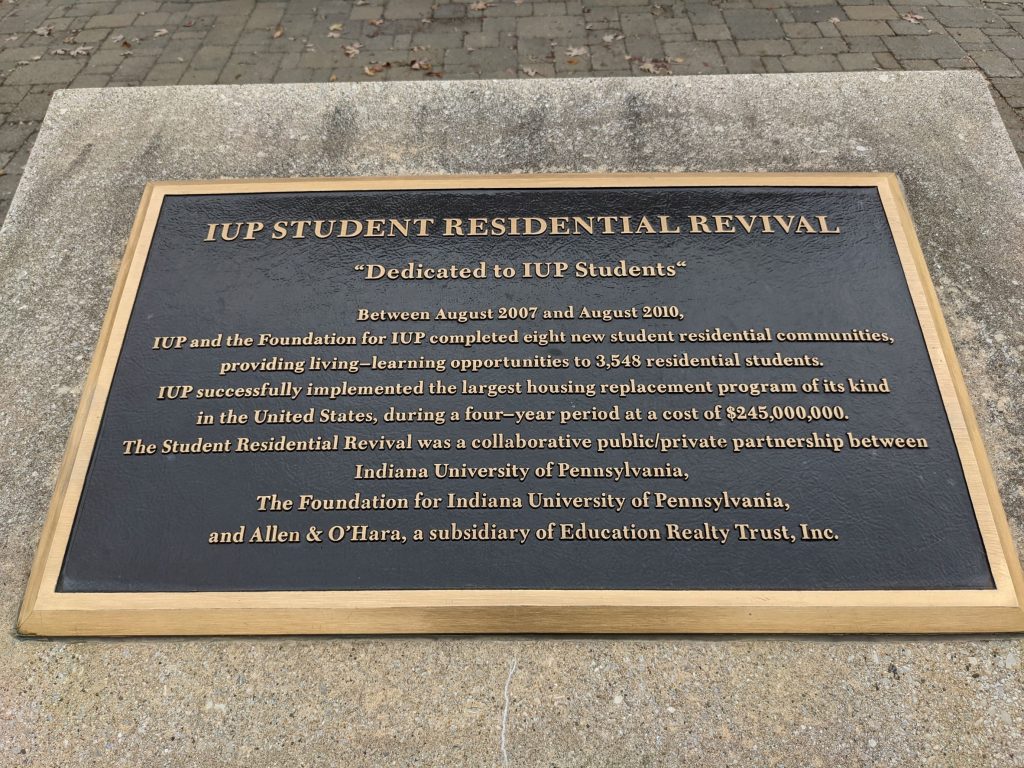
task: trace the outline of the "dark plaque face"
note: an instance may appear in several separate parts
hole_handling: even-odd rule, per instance
[[[147,190],[83,400],[23,610],[21,630],[37,634],[124,634],[517,631],[993,631],[1021,629],[1019,566],[953,354],[897,184],[891,176],[753,176],[527,177],[155,184]]]

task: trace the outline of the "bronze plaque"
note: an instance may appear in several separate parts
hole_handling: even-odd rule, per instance
[[[82,398],[21,613],[18,629],[25,634],[102,635],[481,632],[963,632],[1024,630],[1021,571],[956,360],[896,177],[884,174],[614,175],[156,182],[146,188]]]

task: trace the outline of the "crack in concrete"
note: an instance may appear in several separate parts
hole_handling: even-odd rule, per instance
[[[513,677],[517,667],[517,659],[513,657],[504,689],[504,706],[501,720],[500,749],[503,767],[509,764],[507,749],[507,734],[508,718],[510,706],[510,689]]]

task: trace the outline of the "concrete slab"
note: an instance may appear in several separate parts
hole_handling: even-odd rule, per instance
[[[981,76],[971,72],[931,72],[588,80],[180,87],[62,91],[55,96],[0,237],[0,511],[0,625],[0,764],[16,766],[445,766],[1024,765],[1024,645],[1019,638],[369,638],[95,641],[21,640],[12,631],[72,416],[143,186],[150,179],[587,171],[894,171],[902,178],[1019,547],[1024,539],[1024,386],[1021,375],[1024,352],[1024,173]]]

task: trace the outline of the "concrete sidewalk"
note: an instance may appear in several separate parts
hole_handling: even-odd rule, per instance
[[[637,0],[564,1],[433,2],[429,0],[333,0],[161,2],[157,0],[90,1],[0,0],[0,181],[0,222],[6,211],[53,89],[72,87],[361,80],[600,76],[965,68],[980,69],[989,80],[996,103],[1019,153],[1024,151],[1024,1],[926,0],[910,4],[877,0],[713,0],[680,2]]]

